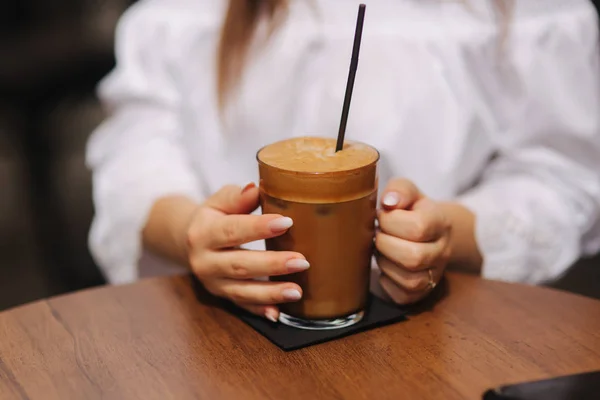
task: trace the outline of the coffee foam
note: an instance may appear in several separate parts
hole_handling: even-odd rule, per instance
[[[352,142],[346,143],[342,151],[335,153],[336,141],[332,139],[308,137],[284,140],[265,147],[258,153],[261,193],[282,200],[307,203],[332,203],[355,200],[369,196],[377,190],[377,162],[379,155],[375,149],[362,143]]]
[[[347,141],[341,151],[335,153],[336,140],[330,138],[308,137],[301,137],[280,141],[265,147],[259,152],[258,157],[260,161],[273,167],[291,171],[310,173],[324,173],[350,170],[363,167],[373,163],[378,159],[379,155],[375,149],[362,143]]]

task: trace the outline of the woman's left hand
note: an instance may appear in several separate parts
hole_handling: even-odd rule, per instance
[[[451,225],[442,208],[439,204],[423,195],[413,183],[403,178],[390,181],[382,196],[382,210],[378,211],[379,230],[376,235],[377,261],[381,271],[380,283],[385,292],[398,304],[408,304],[416,302],[427,296],[435,287],[442,277],[451,253],[450,242]]]

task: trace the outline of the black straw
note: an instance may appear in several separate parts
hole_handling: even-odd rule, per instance
[[[344,140],[350,106],[355,80],[358,65],[361,42],[366,6],[365,4],[360,4],[359,9],[356,28],[355,32],[354,43],[349,74],[346,89],[345,97],[340,125],[337,139],[336,152],[342,150],[344,145]]]

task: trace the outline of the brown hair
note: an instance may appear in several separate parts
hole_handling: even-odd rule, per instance
[[[222,29],[217,60],[218,64],[217,93],[219,106],[222,110],[227,101],[229,94],[238,83],[241,77],[249,48],[252,43],[257,28],[262,19],[266,19],[274,26],[275,17],[280,16],[287,8],[288,0],[230,0],[228,9]]]
[[[271,24],[271,28],[276,27],[275,23],[287,8],[289,0],[230,0],[228,9],[222,29],[220,42],[218,50],[218,65],[217,92],[219,109],[223,109],[227,102],[229,94],[238,83],[241,77],[249,48],[254,38],[256,29],[262,19],[267,19]],[[499,49],[503,49],[506,43],[509,25],[514,7],[514,0],[492,0],[499,18],[500,42]],[[468,7],[470,0],[460,0]]]

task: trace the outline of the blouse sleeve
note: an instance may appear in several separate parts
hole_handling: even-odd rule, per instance
[[[182,143],[182,132],[178,116],[180,98],[173,78],[177,73],[170,59],[170,35],[168,23],[177,23],[169,18],[169,2],[142,2],[129,10],[121,19],[116,32],[116,68],[99,86],[99,97],[111,115],[91,136],[87,149],[87,162],[93,173],[93,195],[95,206],[95,215],[90,235],[91,252],[110,282],[119,283],[134,280],[138,275],[138,261],[141,255],[141,230],[151,207],[158,198],[171,194],[186,195],[200,202],[202,196],[199,180],[190,164],[188,155]]]
[[[499,150],[484,172],[481,182],[459,199],[476,214],[476,237],[484,258],[483,275],[488,278],[531,283],[542,283],[559,277],[582,255],[594,253],[600,246],[599,214],[600,210],[600,70],[598,50],[598,22],[596,12],[588,1],[576,1],[576,6],[558,11],[548,11],[545,15],[517,18],[506,52],[503,66],[498,68],[494,92],[505,93],[490,105],[498,117],[498,128],[491,138]]]

